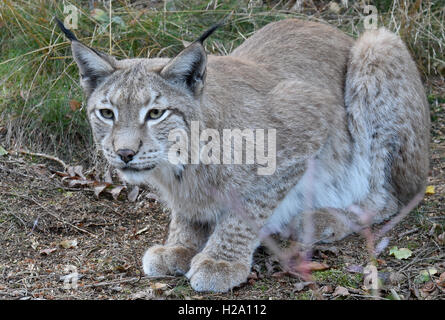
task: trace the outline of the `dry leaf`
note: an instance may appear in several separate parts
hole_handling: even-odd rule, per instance
[[[95,187],[94,188],[94,193],[97,199],[98,198],[99,198],[100,193],[108,186],[105,184],[103,184]]]
[[[57,250],[57,248],[48,248],[46,249],[41,250],[38,252],[42,255],[48,255]]]
[[[127,187],[123,186],[117,186],[113,188],[110,192],[114,200],[117,200],[122,190],[123,190]]]
[[[326,285],[320,288],[320,293],[323,294],[329,294],[333,292],[333,289],[331,285]]]
[[[72,101],[71,99],[69,103],[71,111],[74,111],[72,112],[79,110],[81,106],[81,102],[78,101],[73,99]]]
[[[434,283],[432,282],[427,282],[420,290],[420,292],[421,296],[425,298],[429,296],[436,291],[436,287]]]
[[[167,288],[168,286],[167,284],[163,283],[153,283],[149,285],[151,286],[151,288],[155,290],[163,290]]]
[[[93,184],[93,181],[86,180],[74,179],[73,180],[69,180],[68,185],[71,187],[80,186],[84,186],[88,185]]]
[[[8,154],[8,151],[6,150],[1,146],[0,147],[0,156],[3,156]]]
[[[83,167],[81,166],[75,166],[73,169],[75,174],[84,180],[86,180],[86,178],[83,174]]]
[[[60,246],[61,246],[66,249],[72,248],[76,247],[78,243],[76,239],[72,239],[74,240],[64,240],[60,242]]]
[[[112,170],[113,169],[109,168],[105,171],[104,176],[104,178],[105,182],[111,184],[113,183],[112,178]]]
[[[155,294],[158,296],[164,294],[162,293],[168,289],[168,285],[164,283],[151,283],[150,286]]]
[[[350,295],[349,291],[345,287],[339,286],[338,286],[333,293],[333,296],[346,296]]]
[[[76,175],[74,168],[75,167],[70,166],[67,168],[67,172],[70,177],[75,177]]]
[[[145,227],[142,229],[141,229],[135,233],[135,235],[139,235],[149,230],[149,228],[151,227],[147,226]]]
[[[427,186],[426,189],[425,193],[426,195],[430,195],[435,194],[435,187],[433,186]]]
[[[436,284],[441,287],[444,288],[445,288],[445,272],[443,272],[439,277],[439,278],[440,279],[436,280]]]
[[[391,248],[389,253],[390,255],[394,255],[396,259],[400,260],[402,259],[406,259],[412,256],[412,252],[410,249],[406,248],[400,248],[400,249],[396,246],[395,246]]]
[[[308,263],[307,266],[308,267],[310,271],[322,271],[330,268],[330,266],[324,263],[316,262],[317,261],[312,261]]]
[[[128,192],[127,199],[131,202],[135,202],[139,194],[139,188],[138,186],[134,186],[129,193]]]
[[[153,299],[154,295],[153,294],[153,290],[151,289],[147,289],[149,290],[145,290],[137,292],[131,295],[130,299],[134,300],[143,299]]]

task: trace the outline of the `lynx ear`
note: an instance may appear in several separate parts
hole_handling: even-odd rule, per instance
[[[79,67],[81,78],[81,84],[88,97],[101,82],[115,71],[115,62],[114,58],[88,47],[77,41],[72,41],[72,50],[74,59]]]
[[[179,86],[187,90],[196,96],[200,94],[204,86],[206,72],[207,56],[203,44],[206,38],[212,34],[223,22],[220,22],[209,29],[197,40],[186,48],[177,56],[170,61],[163,69],[160,73],[162,77],[174,85]]]
[[[201,43],[197,42],[194,42],[180,53],[180,54],[171,60],[163,69],[160,74],[165,79],[173,85],[182,87],[190,92],[195,96],[200,94],[204,86],[206,70],[207,59],[205,51]]]
[[[81,77],[81,84],[87,96],[89,96],[94,90],[104,79],[115,71],[116,60],[114,58],[89,47],[81,43],[70,30],[66,29],[61,21],[56,18],[56,20],[60,28],[70,40],[74,59],[78,65]]]

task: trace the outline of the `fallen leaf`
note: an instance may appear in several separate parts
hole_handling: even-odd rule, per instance
[[[134,186],[129,193],[128,192],[127,199],[131,202],[135,202],[139,194],[139,188],[138,186]]]
[[[330,268],[330,266],[324,263],[316,262],[317,261],[312,261],[308,263],[307,266],[308,267],[310,271],[322,271]]]
[[[122,190],[123,190],[127,187],[123,186],[117,186],[113,188],[110,192],[114,200],[117,200]]]
[[[92,17],[96,20],[104,23],[109,21],[109,15],[104,10],[97,8],[96,8],[91,11],[91,17]]]
[[[167,284],[163,283],[153,283],[149,285],[151,286],[151,288],[155,290],[163,290],[167,288],[168,286]]]
[[[358,265],[349,265],[351,266],[347,266],[346,270],[351,273],[363,273],[364,268],[362,266]]]
[[[123,19],[119,16],[116,16],[112,17],[111,21],[114,23],[119,25],[124,28],[126,27],[126,25]]]
[[[0,147],[0,156],[3,156],[8,154],[8,151],[6,150],[1,146]]]
[[[333,289],[331,285],[326,285],[320,288],[320,293],[323,294],[329,294],[333,292]]]
[[[102,184],[104,185],[101,185],[94,187],[94,193],[97,199],[98,198],[99,198],[100,193],[108,186],[106,184]]]
[[[151,228],[148,226],[145,227],[136,232],[135,235],[139,235],[149,230]]]
[[[38,252],[42,255],[48,255],[57,250],[57,248],[48,248],[46,249],[41,250]]]
[[[338,286],[333,293],[333,296],[346,296],[350,295],[349,291],[345,287],[339,286]]]
[[[75,166],[73,169],[75,174],[81,178],[81,179],[86,180],[86,178],[83,173],[83,167],[81,166]]]
[[[75,177],[76,175],[75,171],[73,166],[69,166],[67,169],[67,172],[70,177]]]
[[[149,290],[140,291],[135,293],[130,296],[130,299],[134,300],[143,299],[153,299],[154,295],[153,294],[153,290],[151,289],[147,289]]]
[[[390,255],[394,255],[396,259],[400,260],[402,259],[406,259],[412,256],[412,252],[410,249],[406,248],[400,248],[400,249],[396,246],[395,246],[391,248],[389,253]]]
[[[150,286],[155,294],[158,296],[164,294],[162,293],[168,289],[168,285],[164,283],[151,283]]]
[[[432,280],[430,276],[431,276],[437,273],[438,272],[437,269],[433,268],[430,268],[426,270],[421,270],[414,280],[414,282],[419,283],[424,283]]]
[[[105,182],[111,184],[113,183],[112,178],[112,170],[111,168],[107,168],[109,169],[105,170],[104,177]]]
[[[72,248],[76,247],[78,243],[76,239],[72,240],[64,240],[60,242],[60,246],[61,246],[66,249]]]
[[[74,100],[70,100],[69,104],[71,111],[74,111],[72,112],[79,110],[81,106],[81,102],[78,101],[73,99]]]
[[[426,189],[425,193],[426,195],[430,195],[435,194],[435,187],[433,186],[427,186]]]
[[[426,298],[430,296],[436,292],[438,290],[433,282],[428,282],[420,289],[420,293],[423,298]]]
[[[439,277],[439,278],[440,279],[436,280],[436,284],[441,287],[445,288],[445,272],[443,272]]]
[[[74,180],[69,180],[68,184],[70,187],[83,186],[89,185],[94,183],[94,182],[89,180],[73,179]]]
[[[387,264],[385,260],[381,259],[379,259],[377,258],[376,260],[379,266],[386,266]]]

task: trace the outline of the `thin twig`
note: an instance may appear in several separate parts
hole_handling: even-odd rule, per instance
[[[62,165],[65,170],[69,167],[68,166],[65,162],[58,158],[57,157],[41,153],[30,152],[22,149],[16,151],[15,150],[7,151],[10,153],[16,153],[24,154],[32,156],[39,157],[54,161]]]

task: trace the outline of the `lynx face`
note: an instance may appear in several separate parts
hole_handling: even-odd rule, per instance
[[[194,112],[195,99],[186,93],[176,89],[141,62],[129,68],[117,71],[108,78],[99,88],[94,91],[88,101],[88,114],[95,140],[110,164],[121,172],[126,180],[131,183],[139,183],[156,167],[169,165],[168,160],[168,149],[173,142],[168,140],[169,131],[180,128],[188,131],[188,123]]]
[[[173,59],[130,59],[119,61],[82,44],[76,39],[72,39],[73,56],[79,67],[81,78],[81,83],[88,98],[88,115],[96,144],[100,147],[109,163],[120,171],[127,182],[141,185],[152,172],[161,167],[171,167],[176,175],[181,168],[168,163],[168,154],[170,147],[176,141],[169,141],[169,134],[173,129],[189,133],[191,120],[199,118],[199,100],[203,87],[207,59],[202,43],[204,39],[194,42]]]

